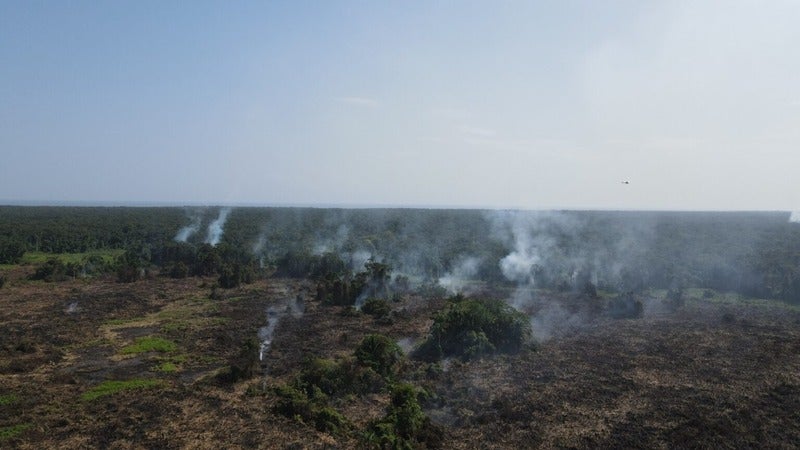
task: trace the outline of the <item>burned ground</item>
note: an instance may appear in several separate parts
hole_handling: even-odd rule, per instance
[[[382,333],[410,347],[426,336],[433,314],[444,306],[444,300],[408,295],[393,304],[389,321],[315,301],[313,283],[269,278],[237,289],[220,290],[211,298],[213,279],[171,279],[155,277],[128,284],[100,278],[51,283],[26,280],[25,267],[6,271],[7,284],[0,291],[0,422],[5,448],[352,448],[360,445],[359,431],[384,414],[390,398],[386,391],[331,399],[332,406],[354,424],[352,431],[330,434],[273,411],[276,399],[271,387],[292,380],[309,357],[339,360],[350,357],[364,335]],[[537,293],[540,303],[557,300],[565,310],[592,319],[514,354],[430,363],[406,359],[399,376],[429,392],[423,410],[440,429],[444,448],[530,448],[789,447],[800,439],[800,312],[781,303],[689,294],[686,304],[676,310],[645,307],[644,318],[616,319],[591,314],[595,306],[580,294]],[[300,300],[305,313],[282,315],[258,375],[232,384],[222,377],[246,340],[254,337],[267,322],[267,308],[286,305],[287,299]],[[85,395],[108,381],[154,380],[148,387],[119,390],[93,399]],[[175,344],[156,350],[136,350],[142,339]]]

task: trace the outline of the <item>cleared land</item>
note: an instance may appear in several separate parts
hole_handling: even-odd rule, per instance
[[[410,294],[391,304],[393,320],[385,321],[314,301],[314,285],[304,281],[269,279],[211,295],[214,279],[172,279],[155,277],[124,285],[109,278],[77,279],[54,283],[26,280],[32,266],[3,267],[7,282],[0,292],[0,447],[32,448],[352,448],[360,445],[360,433],[370,420],[382,417],[390,402],[387,391],[333,398],[330,404],[353,424],[349,432],[330,433],[319,431],[311,424],[276,413],[273,387],[294,378],[308,357],[348,358],[365,335],[379,332],[407,345],[425,337],[433,314],[443,306],[445,300]],[[406,358],[399,377],[432,393],[422,408],[440,431],[443,448],[607,447],[658,448],[693,446],[723,448],[788,448],[800,440],[800,311],[775,301],[743,301],[736,297],[689,290],[686,304],[674,311],[653,308],[640,319],[616,319],[593,315],[532,349],[470,361],[448,360],[432,364]],[[222,377],[246,341],[268,322],[268,309],[293,299],[303,304],[303,315],[282,314],[260,372],[256,377],[232,383]],[[578,295],[539,292],[541,301],[558,301],[567,309],[580,310],[587,300]],[[483,296],[505,297],[508,293],[486,291]],[[654,303],[665,293],[653,293]]]

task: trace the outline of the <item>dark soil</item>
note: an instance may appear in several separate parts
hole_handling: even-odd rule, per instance
[[[331,435],[272,412],[275,397],[267,387],[292,379],[308,357],[348,358],[365,334],[382,332],[408,346],[423,339],[443,300],[409,296],[391,304],[393,311],[390,321],[315,302],[312,282],[269,279],[235,289],[218,291],[220,299],[210,300],[212,280],[152,278],[124,285],[110,279],[90,279],[53,283],[27,281],[22,273],[13,272],[0,293],[0,398],[11,399],[0,407],[0,428],[23,424],[30,426],[16,436],[0,441],[2,448],[357,448],[358,433]],[[800,313],[779,303],[723,302],[694,297],[676,311],[658,310],[639,319],[613,319],[600,315],[579,296],[540,293],[539,302],[565,301],[565,309],[586,319],[559,332],[557,326],[550,339],[512,355],[499,355],[471,361],[447,360],[433,365],[407,359],[400,377],[432,392],[424,411],[441,430],[444,448],[790,448],[800,441]],[[258,376],[231,384],[222,377],[244,342],[266,324],[268,307],[284,306],[298,297],[306,308],[303,316],[282,315]],[[333,405],[359,429],[385,412],[387,392],[337,399]],[[120,392],[88,401],[80,396],[105,380],[158,379],[158,387]],[[120,351],[139,337],[167,338],[178,346],[175,352],[125,355]],[[158,369],[166,362],[176,366],[174,371]]]

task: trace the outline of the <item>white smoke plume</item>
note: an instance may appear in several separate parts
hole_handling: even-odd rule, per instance
[[[267,325],[258,329],[258,337],[260,341],[259,360],[263,361],[264,354],[268,351],[272,343],[274,333],[281,316],[279,315],[278,311],[274,306],[267,309]]]
[[[191,221],[189,225],[183,227],[179,230],[174,238],[175,242],[187,242],[188,239],[200,229],[201,223],[201,217],[199,213],[195,211],[193,214],[189,215]]]
[[[337,252],[341,251],[348,239],[350,232],[349,227],[345,224],[340,224],[334,236],[318,239],[314,246],[313,253],[316,255],[322,255],[329,252]]]
[[[494,215],[494,234],[510,247],[510,252],[498,262],[504,277],[518,286],[506,301],[516,309],[530,314],[530,321],[534,339],[540,342],[572,332],[584,326],[588,319],[581,313],[572,312],[553,298],[538,297],[536,293],[536,273],[560,273],[565,280],[574,282],[578,275],[577,267],[583,266],[589,258],[585,255],[578,257],[565,255],[563,249],[559,248],[559,237],[576,235],[579,225],[574,218],[555,212],[505,212]]]
[[[224,226],[231,211],[231,208],[221,208],[217,218],[209,224],[207,236],[205,242],[214,246],[218,244],[222,236],[224,230]]]
[[[405,337],[407,338],[402,338],[397,341],[397,344],[405,354],[409,354],[413,351],[415,343],[413,339],[409,337]]]
[[[346,260],[349,260],[351,270],[356,271],[360,271],[364,269],[365,265],[369,260],[374,259],[374,255],[370,252],[365,250],[358,250],[345,256],[347,256]]]
[[[252,253],[258,257],[259,267],[263,269],[265,265],[265,259],[264,250],[267,243],[266,235],[262,232],[252,247]]]
[[[543,342],[555,337],[563,336],[584,327],[588,320],[588,318],[579,313],[572,313],[558,303],[547,303],[530,318],[531,327],[534,339],[540,342]]]
[[[267,324],[258,330],[258,338],[260,342],[259,356],[259,360],[263,362],[264,357],[271,347],[276,329],[281,319],[287,315],[291,315],[294,318],[299,318],[304,314],[305,308],[304,302],[302,298],[298,297],[283,300],[276,305],[270,306],[267,310]]]
[[[537,269],[547,263],[550,256],[558,253],[554,237],[550,234],[550,229],[553,225],[566,226],[566,219],[557,213],[543,212],[524,212],[506,211],[493,214],[494,234],[512,248],[511,252],[499,261],[501,272],[506,279],[517,284],[517,289],[509,300],[509,304],[518,309],[523,309],[531,303],[535,286],[535,273]]]
[[[792,211],[790,215],[789,222],[794,223],[800,223],[800,211]]]
[[[481,262],[480,258],[468,256],[470,257],[463,257],[456,263],[452,269],[443,276],[438,279],[438,284],[447,290],[451,294],[456,294],[463,293],[471,280],[473,280],[478,273]]]

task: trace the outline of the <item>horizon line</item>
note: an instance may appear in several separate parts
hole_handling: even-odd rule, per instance
[[[14,206],[29,207],[137,207],[201,207],[212,208],[216,207],[267,208],[301,208],[324,209],[415,209],[438,210],[531,211],[586,211],[609,212],[733,212],[792,213],[798,210],[786,209],[734,209],[670,208],[578,207],[555,207],[551,206],[533,207],[510,206],[504,205],[453,205],[417,204],[361,203],[262,202],[215,202],[193,201],[186,202],[176,201],[102,201],[72,200],[65,201],[35,200],[18,200],[0,199],[0,207]]]

